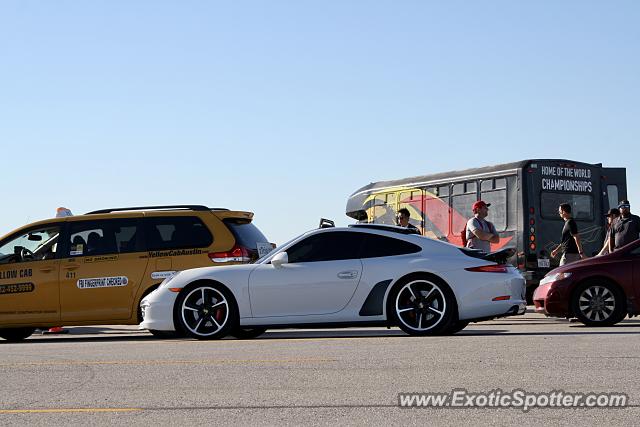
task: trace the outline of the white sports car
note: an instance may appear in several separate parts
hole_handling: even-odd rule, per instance
[[[345,228],[322,228],[305,233],[270,253],[253,264],[199,268],[182,271],[167,279],[141,302],[143,318],[140,328],[149,330],[156,335],[183,334],[199,339],[215,339],[230,335],[238,337],[254,337],[271,328],[328,327],[396,325],[410,335],[430,335],[456,333],[472,322],[525,313],[525,281],[516,269],[499,258],[499,253],[489,255],[418,235],[405,228],[368,224],[358,224]]]

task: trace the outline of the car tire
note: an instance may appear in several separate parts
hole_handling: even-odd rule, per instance
[[[229,335],[239,339],[252,339],[257,337],[265,333],[267,329],[265,328],[243,328],[239,327],[231,331]]]
[[[624,295],[622,291],[615,285],[608,281],[601,279],[594,279],[588,281],[577,287],[573,293],[571,304],[573,314],[580,322],[588,326],[610,326],[620,322],[626,315]]]
[[[10,342],[18,342],[22,341],[32,335],[36,328],[11,328],[9,329],[0,329],[0,337]]]
[[[181,291],[175,303],[174,310],[174,322],[178,331],[186,336],[202,340],[222,339],[235,329],[238,322],[238,309],[232,294],[226,287],[214,282],[197,282],[186,287]]]
[[[410,335],[422,336],[431,335],[439,335],[450,329],[457,311],[455,297],[449,286],[442,280],[434,276],[418,276],[414,275],[401,280],[394,288],[388,307],[388,318],[405,332]]]

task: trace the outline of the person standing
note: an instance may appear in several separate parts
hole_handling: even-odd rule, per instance
[[[558,209],[558,213],[565,222],[562,231],[562,239],[560,244],[551,252],[551,256],[555,258],[558,253],[563,253],[560,262],[560,266],[585,258],[576,223],[571,214],[571,205],[567,203],[562,203]]]
[[[398,210],[397,219],[397,225],[401,227],[417,230],[418,230],[418,228],[409,222],[410,217],[410,213],[408,209],[406,208],[402,208]]]
[[[494,225],[490,222],[486,220],[490,204],[481,200],[476,202],[472,206],[472,210],[474,214],[473,218],[469,219],[466,225],[466,236],[467,242],[466,247],[474,249],[479,249],[487,253],[491,253],[491,243],[499,243],[499,236]]]
[[[630,204],[628,200],[622,200],[618,207],[621,216],[613,222],[611,236],[612,245],[614,250],[616,250],[636,240],[640,237],[640,218],[636,215],[631,214],[630,209]]]
[[[613,248],[611,236],[611,231],[613,222],[620,216],[620,212],[617,208],[613,208],[608,211],[606,216],[607,220],[607,228],[602,249],[600,251],[596,256],[600,256],[608,254],[613,252]]]

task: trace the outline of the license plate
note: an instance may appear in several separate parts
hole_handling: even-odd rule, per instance
[[[550,259],[538,259],[537,262],[539,268],[550,268]]]
[[[271,243],[266,243],[258,242],[257,244],[257,248],[259,257],[262,257],[266,255],[273,250],[273,245],[272,247]]]

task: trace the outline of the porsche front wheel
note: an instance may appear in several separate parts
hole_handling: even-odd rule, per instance
[[[180,331],[190,337],[203,340],[216,339],[222,338],[229,334],[236,326],[238,317],[238,310],[234,299],[230,292],[221,285],[212,283],[201,283],[189,286],[183,290],[176,301],[175,308],[175,315],[176,325]]]

